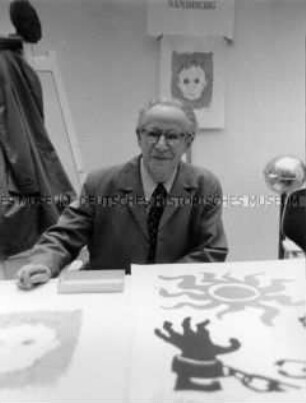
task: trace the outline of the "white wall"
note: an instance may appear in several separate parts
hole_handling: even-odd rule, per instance
[[[269,191],[264,182],[262,171],[268,160],[277,155],[290,153],[305,158],[305,60],[306,4],[305,0],[236,0],[235,42],[227,47],[226,106],[226,129],[221,131],[206,131],[199,134],[193,147],[193,163],[211,168],[222,180],[225,195],[268,195]],[[159,42],[146,36],[146,8],[144,0],[57,0],[32,0],[39,12],[43,23],[44,38],[35,51],[56,50],[74,120],[86,170],[121,162],[129,158],[138,151],[134,131],[138,108],[149,98],[157,94],[158,81]],[[232,206],[224,208],[224,220],[231,248],[230,260],[257,259],[272,259],[277,257],[277,240],[278,208],[276,204],[245,208]],[[0,0],[1,8],[5,0]]]
[[[146,10],[145,5],[127,1],[72,0],[56,2],[46,1],[38,6],[44,21],[45,41],[40,45],[41,49],[52,49],[56,50],[68,93],[84,158],[85,166],[87,170],[104,165],[119,163],[129,158],[138,151],[134,133],[136,120],[139,107],[155,93],[158,56],[158,43],[145,35],[146,29]]]
[[[252,1],[237,0],[235,42],[227,51],[228,60],[227,69],[226,118],[226,128],[223,132],[199,135],[194,152],[194,161],[211,167],[222,179],[225,194],[236,195],[267,195],[269,191],[264,182],[262,172],[265,165],[271,158],[279,154],[295,154],[305,159],[305,46],[306,24],[306,1]],[[272,258],[277,256],[277,244],[278,206],[267,206],[248,207],[227,207],[224,213],[226,226],[231,246],[231,259],[235,260]]]

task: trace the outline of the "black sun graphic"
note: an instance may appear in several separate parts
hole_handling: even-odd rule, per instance
[[[168,283],[169,288],[162,286],[159,290],[160,296],[171,300],[171,305],[161,307],[164,309],[178,309],[184,307],[191,307],[195,309],[213,309],[219,307],[221,303],[226,307],[216,314],[217,318],[222,318],[225,314],[242,311],[248,307],[256,308],[262,310],[261,319],[266,325],[271,326],[279,311],[277,307],[269,305],[270,302],[285,306],[295,306],[304,304],[304,301],[299,301],[293,302],[290,296],[285,295],[286,288],[285,284],[292,280],[280,279],[272,279],[268,285],[262,286],[258,277],[261,273],[254,274],[245,276],[242,280],[232,277],[229,272],[221,277],[213,273],[202,273],[199,275],[159,276],[163,283]],[[181,301],[173,302],[174,299],[178,299]],[[173,290],[173,282],[176,286]]]

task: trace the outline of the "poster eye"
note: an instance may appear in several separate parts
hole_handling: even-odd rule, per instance
[[[189,79],[187,78],[186,77],[183,81],[184,84],[188,85],[189,83]]]
[[[196,84],[199,84],[200,80],[198,78],[194,80],[195,85]]]

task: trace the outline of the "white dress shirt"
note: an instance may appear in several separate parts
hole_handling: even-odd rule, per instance
[[[143,158],[141,158],[140,163],[140,172],[142,184],[146,201],[149,201],[158,183],[155,182],[149,173],[143,162]],[[177,172],[177,168],[176,168],[168,180],[165,182],[163,184],[167,192],[168,193],[169,193],[171,189]]]

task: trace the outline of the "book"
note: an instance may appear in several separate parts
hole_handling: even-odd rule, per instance
[[[116,292],[123,292],[124,288],[125,270],[74,270],[70,271],[64,271],[60,276],[58,282],[58,293],[93,293]]]

